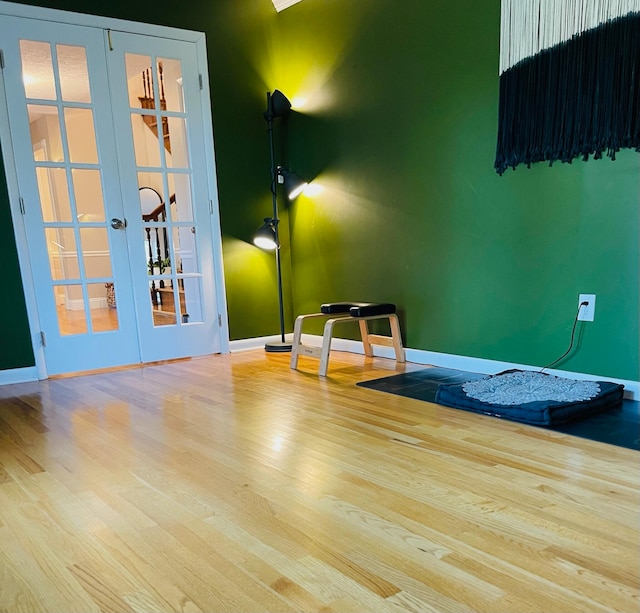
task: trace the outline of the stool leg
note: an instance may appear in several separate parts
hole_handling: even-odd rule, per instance
[[[359,326],[365,355],[369,357],[373,357],[373,349],[371,344],[369,338],[368,324],[366,320],[359,320]]]
[[[319,375],[327,377],[328,364],[332,339],[333,327],[336,320],[334,319],[330,319],[325,323],[319,369]]]
[[[292,349],[290,361],[290,369],[297,369],[299,353],[299,349],[301,342],[302,326],[304,318],[304,315],[302,315],[297,317],[294,326],[294,332],[292,344]]]
[[[405,354],[402,342],[400,330],[398,317],[394,314],[389,316],[389,321],[391,330],[391,334],[397,362],[405,363]]]

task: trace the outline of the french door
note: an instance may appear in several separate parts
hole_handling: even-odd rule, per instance
[[[13,222],[23,225],[47,373],[55,374],[220,352],[222,314],[216,290],[216,255],[213,216],[217,214],[217,202],[211,194],[211,178],[207,163],[203,103],[196,45],[191,42],[20,17],[1,16],[0,39],[4,57],[3,80],[13,159],[19,194],[19,218]]]

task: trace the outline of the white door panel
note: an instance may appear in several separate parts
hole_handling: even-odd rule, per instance
[[[134,291],[138,308],[143,361],[149,361],[182,356],[206,354],[220,351],[218,311],[215,299],[210,201],[208,192],[202,105],[195,44],[112,31],[110,36],[109,73],[125,206],[131,211],[128,232]],[[160,206],[159,215],[151,215]]]
[[[49,375],[218,352],[221,348],[214,256],[219,252],[219,236],[213,237],[208,175],[205,135],[211,132],[203,120],[203,101],[198,74],[197,43],[112,31],[108,37],[105,29],[2,15],[0,22],[0,42],[5,62],[2,74],[8,120],[13,161],[21,201],[28,254],[39,322],[45,341],[44,355]]]
[[[108,84],[105,78],[106,62],[103,41],[88,27],[58,25],[54,29],[48,22],[2,17],[0,28],[5,64],[3,73],[20,194],[24,204],[24,220],[40,321],[46,344],[45,353],[49,375],[137,362],[140,358],[135,315],[132,299],[126,233],[111,227],[109,220],[125,218],[118,182],[118,169],[110,108]],[[107,289],[115,292],[118,309],[109,309],[107,302]]]

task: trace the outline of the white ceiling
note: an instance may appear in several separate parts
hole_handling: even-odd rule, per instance
[[[27,40],[21,40],[20,49],[23,71],[23,79],[25,86],[25,93],[28,98],[36,98],[55,101],[56,96],[50,43]],[[60,82],[65,100],[77,102],[90,102],[87,65],[85,49],[79,46],[64,45],[58,44],[57,49]]]
[[[301,1],[302,0],[272,0],[274,6],[278,12],[279,12]]]

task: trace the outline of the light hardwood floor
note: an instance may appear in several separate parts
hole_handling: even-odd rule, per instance
[[[638,452],[356,387],[356,383],[418,366],[333,352],[327,380],[316,376],[317,361],[302,357],[299,372],[288,369],[288,355],[266,354],[260,350],[79,377],[0,387],[0,612],[275,612],[279,611],[560,613],[639,612],[640,456]]]

